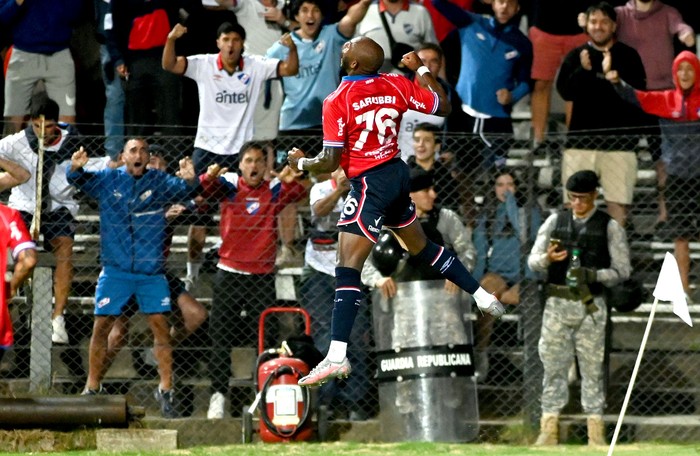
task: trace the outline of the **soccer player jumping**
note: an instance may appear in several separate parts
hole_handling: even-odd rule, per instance
[[[334,378],[348,377],[352,369],[346,355],[347,344],[361,300],[360,272],[383,225],[390,228],[402,239],[410,254],[428,263],[446,278],[473,295],[479,308],[498,318],[505,312],[502,303],[482,288],[453,253],[428,240],[416,218],[415,208],[409,196],[409,168],[401,159],[396,136],[403,115],[408,109],[446,117],[451,109],[445,92],[413,51],[402,57],[403,64],[423,78],[430,90],[423,89],[402,76],[394,74],[379,74],[378,70],[384,62],[384,50],[374,41],[366,37],[358,37],[344,44],[340,65],[346,73],[337,89],[326,98],[323,105],[323,150],[314,158],[305,158],[302,150],[294,148],[287,154],[290,167],[317,173],[330,173],[341,165],[351,182],[352,188],[346,199],[338,225],[340,231],[336,277],[336,290],[332,317],[331,342],[326,358],[298,383],[303,386],[318,386]]]

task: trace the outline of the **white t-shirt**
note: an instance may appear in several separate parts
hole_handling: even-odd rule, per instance
[[[16,163],[30,173],[30,177],[28,181],[12,188],[8,201],[8,206],[17,210],[34,214],[36,206],[36,174],[38,163],[38,155],[31,149],[25,131],[0,139],[0,157]],[[69,184],[66,177],[66,172],[71,164],[71,159],[66,159],[56,164],[49,181],[49,188],[48,211],[52,212],[62,207],[66,207],[75,218],[80,207],[74,197],[76,189]],[[61,137],[58,143],[45,147],[45,157],[61,148],[66,138],[67,130],[61,129]],[[91,169],[104,167],[109,158],[97,157],[90,159],[86,166]],[[47,196],[43,195],[46,202]]]
[[[428,123],[436,126],[442,128],[446,118],[434,115],[426,114],[420,112],[409,110],[404,115],[401,121],[400,129],[398,135],[398,143],[401,153],[401,158],[405,161],[407,161],[409,157],[414,155],[413,142],[413,133],[417,125],[424,123]]]
[[[425,42],[438,43],[429,11],[424,6],[406,0],[404,8],[398,12],[396,16],[386,13],[387,22],[395,41],[404,43],[416,48]],[[369,7],[365,16],[356,28],[356,36],[365,36],[374,40],[383,48],[386,62],[391,60],[391,51],[388,36],[381,21],[379,3],[373,3]],[[380,71],[390,71],[386,66]]]
[[[324,231],[337,231],[336,225],[344,204],[344,198],[339,198],[334,208],[328,215],[321,217],[317,217],[313,212],[313,207],[316,202],[325,198],[333,192],[335,187],[335,182],[332,178],[327,180],[313,185],[310,191],[310,199],[309,201],[314,219],[314,226],[317,230]],[[335,268],[336,264],[337,248],[330,250],[315,250],[313,244],[309,238],[306,245],[305,254],[305,260],[308,265],[318,271],[335,277]]]
[[[244,25],[246,31],[245,50],[247,55],[265,55],[269,47],[279,40],[283,33],[279,25],[265,21],[264,16],[266,7],[258,0],[238,0],[232,9],[235,13],[237,19],[240,24]],[[277,0],[277,6],[278,10],[284,8],[285,0]]]
[[[231,75],[223,68],[219,54],[206,54],[187,57],[187,68],[184,75],[192,79],[197,83],[200,108],[197,132],[194,146],[221,155],[230,155],[237,154],[244,143],[253,137],[253,115],[257,101],[261,95],[264,82],[277,76],[278,60],[255,55],[244,55],[240,61],[240,67]]]

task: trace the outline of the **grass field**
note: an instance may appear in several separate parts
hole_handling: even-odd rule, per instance
[[[607,448],[592,449],[584,445],[564,445],[548,448],[483,444],[447,444],[425,443],[369,444],[339,442],[337,443],[307,443],[280,445],[268,444],[235,445],[218,447],[201,447],[184,449],[166,453],[149,452],[129,453],[119,453],[120,456],[132,455],[147,456],[165,455],[194,456],[243,456],[266,455],[289,456],[418,456],[453,455],[483,456],[488,455],[513,456],[557,455],[598,456],[607,454]],[[700,442],[696,444],[625,444],[616,446],[614,455],[677,456],[700,456]],[[44,453],[53,456],[96,456],[117,454],[94,451],[73,451],[61,453]],[[20,453],[0,453],[0,455],[16,455]]]

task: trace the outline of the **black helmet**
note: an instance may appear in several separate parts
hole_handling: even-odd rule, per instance
[[[632,312],[644,302],[646,292],[642,284],[637,280],[631,278],[623,282],[607,289],[607,303],[619,312]]]
[[[376,243],[371,252],[371,260],[373,264],[382,275],[386,277],[390,276],[396,269],[405,252],[402,248],[397,238],[389,231],[382,231]]]

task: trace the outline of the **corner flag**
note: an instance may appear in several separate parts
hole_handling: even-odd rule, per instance
[[[653,295],[658,300],[673,302],[673,312],[683,320],[687,324],[692,327],[693,326],[685,296],[677,263],[675,257],[668,252],[666,253]]]

